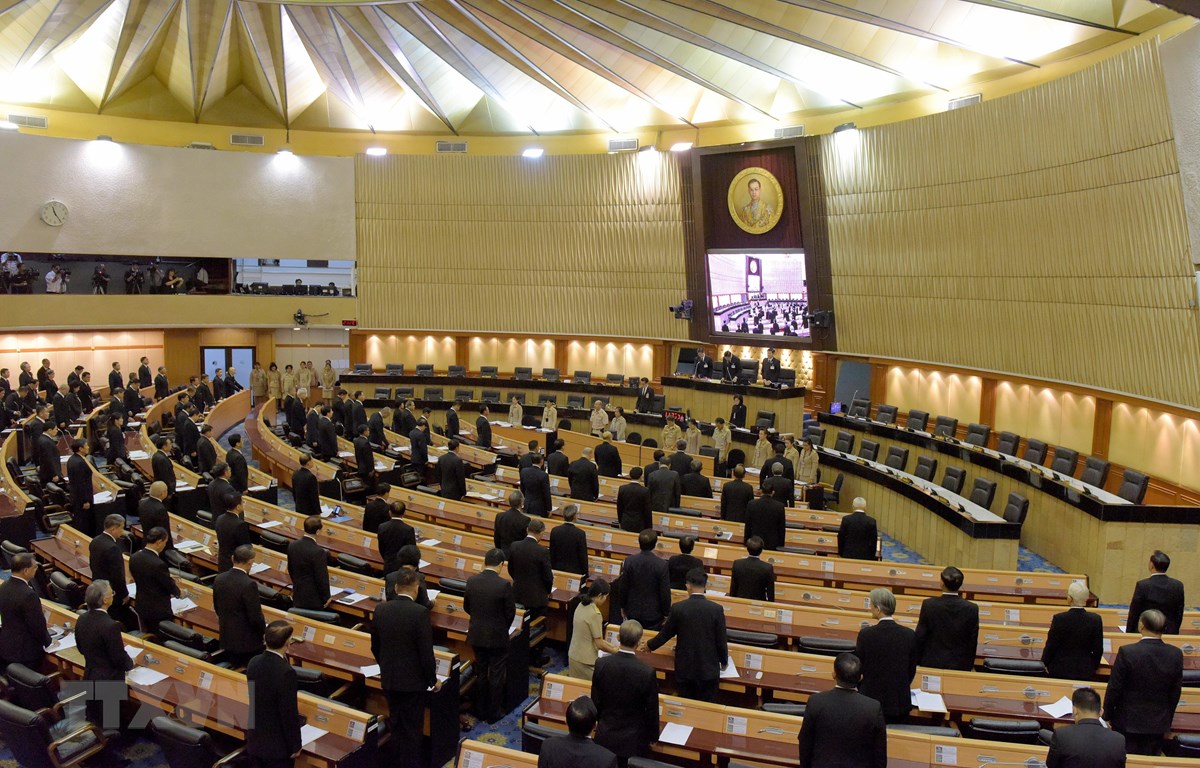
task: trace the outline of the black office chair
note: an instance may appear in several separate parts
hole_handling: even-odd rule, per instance
[[[914,474],[918,477],[926,481],[935,482],[935,479],[938,466],[938,461],[934,458],[926,456],[918,456]]]
[[[839,472],[834,481],[830,489],[824,491],[824,505],[836,507],[840,501],[840,492],[844,482],[844,474]]]
[[[779,375],[777,381],[780,386],[783,387],[794,388],[796,385],[797,375],[795,369],[787,368],[780,368]]]
[[[625,442],[634,445],[640,445],[642,442],[642,438],[641,434],[635,431],[636,432],[627,432]]]
[[[941,486],[955,494],[961,494],[965,481],[965,471],[959,468],[946,466]]]
[[[466,586],[466,581],[458,579],[443,578],[439,580],[439,586],[442,591],[457,596],[465,596]]]
[[[1046,458],[1048,447],[1046,443],[1037,439],[1029,438],[1027,441],[1027,446],[1022,458],[1026,461],[1036,464],[1043,464]]]
[[[434,365],[430,364],[418,364],[416,367],[416,375],[426,377],[434,375]]]
[[[880,404],[877,409],[876,420],[888,424],[895,424],[898,416],[898,410],[896,406],[887,404]]]
[[[1130,469],[1125,469],[1123,475],[1122,483],[1116,495],[1135,504],[1141,504],[1146,494],[1150,478],[1146,474]]]
[[[1164,753],[1169,756],[1187,758],[1200,758],[1200,734],[1177,734],[1174,738],[1168,741],[1164,745]]]
[[[532,380],[532,367],[516,367],[514,370],[514,378],[518,380]]]
[[[17,765],[23,768],[66,768],[79,764],[104,750],[106,746],[105,736],[99,727],[83,719],[68,718],[53,722],[47,714],[26,709],[8,701],[0,700],[0,741],[6,744],[11,751]]]
[[[318,621],[331,624],[335,624],[339,621],[340,615],[334,611],[315,609],[298,608],[293,606],[287,612],[313,621]]]
[[[1094,456],[1089,456],[1085,461],[1084,470],[1080,478],[1082,482],[1092,486],[1103,488],[1104,484],[1106,483],[1110,468],[1109,462]]]
[[[877,461],[879,452],[879,443],[865,439],[861,441],[861,446],[858,455],[859,457],[873,462]]]
[[[965,443],[980,447],[986,447],[990,434],[991,428],[986,425],[973,423],[969,424],[965,438]]]
[[[455,401],[474,402],[474,389],[455,388]]]
[[[854,453],[855,436],[849,432],[840,430],[836,433],[834,450],[844,453]]]
[[[869,417],[871,402],[868,398],[853,398],[847,415],[853,418],[861,418],[865,419]]]
[[[500,397],[500,390],[485,390],[482,391],[481,399],[483,403],[492,404],[497,404],[501,402]]]
[[[402,401],[406,399],[412,399],[415,394],[415,388],[412,386],[397,386],[394,395],[397,401]]]
[[[1035,720],[991,718],[976,717],[966,723],[966,728],[964,735],[968,738],[1023,744],[1037,744],[1041,725]]]
[[[524,392],[508,392],[506,396],[505,402],[510,402],[514,396],[519,404],[525,404],[526,400],[526,396]]]
[[[572,376],[573,383],[590,384],[592,375],[590,371],[575,370]]]
[[[1014,433],[1006,431],[1001,431],[998,436],[997,451],[1007,455],[1016,456],[1020,440],[1020,436]]]
[[[778,646],[779,638],[778,634],[726,628],[727,641],[741,645],[747,645],[765,648],[774,648]]]
[[[970,495],[970,500],[977,505],[990,510],[995,494],[997,485],[995,482],[982,478],[975,478]]]
[[[480,376],[486,378],[498,378],[498,366],[481,366],[480,371]]]
[[[392,387],[376,387],[374,390],[374,399],[379,400],[390,400],[392,396]]]
[[[52,710],[64,700],[64,695],[60,688],[60,674],[57,672],[47,675],[18,663],[11,663],[4,670],[5,678],[8,684],[8,698],[17,706],[34,711],[45,710]]]
[[[909,449],[896,446],[890,446],[885,461],[886,466],[902,472],[906,472],[909,455]]]
[[[1015,523],[1019,525],[1023,524],[1027,516],[1029,507],[1029,499],[1020,493],[1012,492],[1008,497],[1004,511],[1002,515],[1006,522]]]
[[[854,640],[838,638],[803,636],[797,639],[797,650],[804,653],[810,653],[827,656],[836,656],[842,653],[855,651],[856,645]]]
[[[955,418],[940,415],[936,417],[934,434],[945,437],[956,437],[958,422],[959,421]]]
[[[758,410],[755,421],[755,427],[760,429],[763,428],[770,429],[775,426],[776,418],[776,412]]]
[[[465,366],[457,365],[450,365],[448,368],[448,377],[465,377],[466,373],[466,369]]]
[[[528,754],[540,755],[540,750],[547,739],[565,735],[564,731],[549,727],[524,718],[521,728],[521,751]]]
[[[919,410],[910,410],[906,422],[906,428],[921,431],[925,431],[928,425],[929,417],[929,413]]]
[[[429,401],[444,401],[443,387],[426,387],[423,392],[423,399]]]
[[[543,368],[542,374],[542,378],[550,382],[560,382],[560,371],[556,368]]]
[[[193,728],[175,719],[165,716],[159,716],[150,720],[150,730],[152,737],[162,750],[169,768],[215,768],[228,765],[241,756],[243,749],[239,748],[225,755],[218,750],[210,734],[202,729]]]
[[[641,444],[643,447],[650,448],[658,448],[658,441],[654,438],[645,438]]]
[[[552,404],[557,405],[557,395],[541,393],[538,396],[538,405],[543,406],[547,404]]]
[[[1044,677],[1048,675],[1047,669],[1041,661],[1030,659],[1019,659],[989,658],[984,660],[983,671],[994,674],[1039,677]]]
[[[277,590],[263,583],[256,583],[259,598],[261,603],[282,611],[287,611],[291,606],[291,599]]]
[[[28,550],[13,542],[6,539],[0,542],[0,562],[5,570],[12,571],[12,560],[15,555],[19,554],[28,553]]]
[[[805,428],[804,437],[810,439],[815,447],[823,446],[825,441],[826,433],[825,429],[815,425]]]
[[[396,376],[400,376],[404,375],[404,363],[399,363],[397,364],[389,363],[385,367],[385,371],[387,375]]]
[[[260,539],[262,544],[269,549],[286,554],[289,544],[292,542],[287,538],[268,530],[264,530],[260,532]]]
[[[345,553],[337,553],[337,559],[338,567],[360,575],[371,576],[371,571],[369,563],[365,560]]]
[[[581,409],[585,408],[585,401],[583,395],[573,394],[569,394],[567,398],[567,408]]]
[[[1078,451],[1061,446],[1056,446],[1051,465],[1051,469],[1055,471],[1069,476],[1073,476],[1078,462]]]
[[[73,580],[63,572],[55,571],[50,574],[49,583],[52,599],[60,604],[72,609],[78,609],[83,603],[85,590],[84,586]]]
[[[356,374],[369,374],[373,373],[373,366],[369,363],[355,363],[353,372]]]
[[[745,452],[741,449],[734,448],[729,451],[726,458],[726,463],[731,467],[735,467],[739,464],[744,465],[746,460]]]
[[[159,623],[156,633],[166,640],[172,640],[193,649],[212,652],[218,648],[219,642],[217,638],[205,635],[194,629],[185,627],[172,621],[164,621]]]
[[[617,373],[608,373],[606,376],[606,382],[613,385],[622,386],[625,381],[624,375]]]

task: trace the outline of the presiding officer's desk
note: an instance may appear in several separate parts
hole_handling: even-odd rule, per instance
[[[1135,505],[1103,489],[1083,484],[1079,480],[988,448],[977,447],[958,440],[846,415],[821,413],[818,420],[827,427],[826,442],[833,441],[830,431],[842,430],[853,433],[858,444],[864,436],[879,443],[881,456],[893,445],[910,450],[910,466],[915,464],[916,456],[927,455],[937,459],[939,480],[946,466],[966,470],[966,489],[978,477],[997,483],[995,509],[1002,509],[1010,492],[1016,492],[1030,499],[1029,512],[1021,531],[1021,543],[1057,565],[1073,572],[1087,572],[1091,577],[1091,588],[1103,602],[1128,602],[1134,582],[1146,575],[1148,554],[1162,548],[1172,556],[1171,575],[1182,580],[1190,594],[1200,590],[1200,538],[1196,534],[1200,508],[1183,506]],[[900,538],[928,557],[936,557],[896,530],[901,521],[885,513],[876,515],[883,531]]]
[[[803,420],[807,392],[804,387],[775,388],[758,384],[745,385],[736,383],[674,375],[661,377],[663,393],[669,406],[684,404],[694,414],[701,415],[704,422],[713,422],[718,416],[728,420],[733,403],[732,396],[741,395],[747,410],[746,428],[753,429],[758,411],[775,413],[775,425],[794,425],[794,429],[798,430]]]

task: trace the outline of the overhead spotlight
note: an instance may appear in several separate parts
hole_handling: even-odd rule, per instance
[[[0,123],[0,130],[15,131],[19,129],[19,125],[13,122],[6,120],[2,120]]]
[[[370,147],[365,150],[365,153],[369,156],[378,157],[387,155],[387,149],[384,147]]]
[[[109,135],[98,135],[96,138],[97,141],[112,142],[115,140]]]
[[[285,146],[276,151],[278,155],[287,156],[293,156],[294,152],[287,146]]]
[[[522,153],[523,158],[534,159],[541,158],[544,154],[544,149],[540,147],[531,147],[524,150]]]
[[[847,131],[853,131],[857,130],[856,124],[853,122],[847,122],[837,126],[833,129],[832,133],[836,134],[841,133]]]
[[[690,150],[693,146],[693,142],[680,142],[673,144],[670,148],[670,152],[682,152]]]

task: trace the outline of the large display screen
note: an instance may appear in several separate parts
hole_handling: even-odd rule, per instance
[[[713,333],[744,335],[750,337],[790,337],[801,339],[811,339],[805,253],[800,250],[786,251],[748,251],[742,252],[710,251],[707,255],[707,277],[710,313]]]

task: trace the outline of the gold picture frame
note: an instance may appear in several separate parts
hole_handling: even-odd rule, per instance
[[[730,183],[727,194],[729,211],[732,219],[744,232],[757,235],[771,231],[781,219],[784,206],[784,198],[781,186],[773,174],[762,167],[750,167],[739,172]]]

